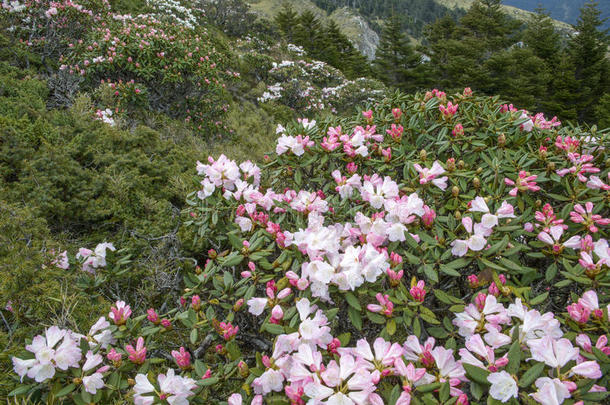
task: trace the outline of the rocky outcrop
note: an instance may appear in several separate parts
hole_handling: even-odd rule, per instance
[[[370,60],[374,59],[375,55],[375,52],[379,42],[379,37],[377,33],[371,29],[367,22],[362,16],[347,8],[343,7],[334,11],[330,16],[341,28],[343,33],[349,38],[357,49]]]

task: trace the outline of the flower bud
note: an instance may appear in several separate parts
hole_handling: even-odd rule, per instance
[[[154,308],[151,308],[147,310],[147,318],[149,321],[150,322],[156,325],[158,325],[160,322],[158,315],[155,311]]]
[[[163,328],[167,331],[171,330],[172,329],[172,325],[170,320],[168,319],[162,319],[160,323]]]
[[[244,303],[244,299],[243,298],[239,298],[235,303],[233,307],[233,311],[236,312],[237,312],[242,308]]]
[[[456,169],[455,160],[454,158],[448,158],[446,164],[447,171],[451,172],[455,170]]]
[[[472,274],[467,277],[467,278],[470,288],[474,289],[478,287],[479,285],[479,280],[477,276],[478,275]]]
[[[458,197],[460,190],[458,186],[453,186],[451,190],[452,196],[454,197]]]
[[[239,373],[242,378],[247,378],[249,374],[249,368],[247,364],[243,361],[240,361],[237,366],[239,371]]]
[[[460,211],[458,210],[457,209],[454,213],[454,216],[456,220],[461,220],[462,216]]]
[[[419,154],[421,160],[425,161],[427,157],[427,153],[425,149],[422,149]]]
[[[506,137],[504,133],[500,133],[502,134],[498,135],[498,143],[500,146],[504,146],[506,142]]]
[[[476,297],[475,300],[475,304],[478,310],[481,311],[484,309],[487,296],[483,293],[479,293]]]
[[[191,307],[196,311],[198,311],[201,307],[201,300],[199,296],[198,295],[194,295],[191,299]]]
[[[480,180],[478,177],[475,177],[473,180],[473,186],[478,189],[480,186],[481,185]]]
[[[458,169],[462,170],[463,168],[464,170],[465,164],[463,160],[459,160],[457,165]]]
[[[333,338],[333,339],[327,346],[327,351],[331,354],[338,354],[338,350],[337,349],[341,347],[341,343],[338,338]]]

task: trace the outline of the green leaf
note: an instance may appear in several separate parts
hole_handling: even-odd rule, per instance
[[[506,367],[506,371],[511,374],[515,374],[518,372],[521,360],[521,347],[519,341],[515,340],[511,346],[508,352],[508,357],[509,361]]]
[[[223,275],[223,282],[226,288],[227,287],[231,287],[233,284],[233,278],[231,274],[229,272],[225,271]]]
[[[426,276],[428,280],[435,284],[439,281],[437,272],[433,266],[427,264],[422,266],[423,267],[423,271]]]
[[[530,300],[530,305],[535,305],[539,304],[543,302],[548,298],[549,294],[549,292],[544,292],[546,293],[541,294]]]
[[[217,383],[218,381],[218,377],[211,377],[206,379],[200,380],[200,382],[198,384],[203,387],[213,385]]]
[[[387,319],[383,316],[373,312],[367,311],[366,312],[366,316],[373,322],[377,324],[385,324],[386,320]]]
[[[344,347],[348,345],[351,338],[351,334],[350,332],[346,332],[344,333],[343,333],[338,336],[337,337],[341,343],[341,346]]]
[[[449,382],[446,382],[442,384],[440,389],[439,392],[439,396],[441,401],[444,402],[448,400],[450,395],[450,387]]]
[[[463,301],[455,297],[454,297],[439,289],[434,289],[433,292],[437,299],[446,304],[459,304],[463,303]]]
[[[545,367],[544,363],[539,362],[532,366],[531,363],[528,363],[529,368],[527,370],[521,377],[518,382],[518,385],[523,388],[529,387],[539,376],[543,371]]]
[[[545,279],[548,283],[549,282],[554,279],[557,273],[557,265],[554,263],[552,263],[547,269],[545,275]]]
[[[456,277],[460,277],[461,275],[459,272],[452,268],[442,264],[440,266],[440,270],[444,273],[450,276]]]
[[[476,366],[467,363],[463,363],[463,366],[469,379],[470,379],[478,383],[486,386],[491,385],[487,379],[490,373],[488,371]]]
[[[22,395],[26,393],[32,388],[36,385],[35,384],[32,384],[28,385],[24,385],[17,388],[12,391],[7,395],[9,396],[13,396]]]
[[[264,324],[264,329],[270,333],[277,335],[284,334],[285,332],[284,327],[280,325],[276,324],[268,323],[268,322]]]
[[[441,386],[441,383],[437,382],[434,382],[434,383],[422,385],[416,387],[416,391],[419,392],[423,393],[430,392],[437,389]]]
[[[354,296],[354,294],[350,292],[346,292],[344,295],[349,306],[353,308],[358,311],[361,311],[362,309],[358,299]]]
[[[59,391],[55,394],[55,397],[58,398],[65,396],[72,392],[76,387],[76,385],[74,384],[69,384],[69,385],[65,387]]]
[[[396,323],[393,319],[389,319],[386,324],[386,329],[389,335],[391,336],[395,334],[396,330]]]
[[[223,260],[221,264],[226,267],[230,267],[234,266],[238,264],[243,260],[244,256],[240,254],[236,254],[236,252],[232,253]]]
[[[197,342],[198,336],[198,330],[196,329],[192,329],[190,333],[190,340],[191,344],[195,344]]]
[[[362,318],[360,312],[355,309],[351,307],[348,307],[348,316],[350,319],[354,327],[358,330],[362,330]]]
[[[458,258],[458,259],[451,261],[445,265],[454,269],[459,269],[464,267],[470,264],[471,260],[472,259],[462,258]]]

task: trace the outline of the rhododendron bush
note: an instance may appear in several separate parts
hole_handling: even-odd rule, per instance
[[[105,0],[60,1],[30,0],[17,9],[7,6],[0,10],[0,18],[6,19],[22,43],[43,56],[43,63],[51,65],[58,62],[59,66],[50,66],[70,76],[82,77],[88,89],[109,88],[110,97],[99,97],[98,103],[102,112],[106,109],[134,114],[136,107],[146,107],[192,123],[199,129],[224,129],[222,118],[229,105],[224,83],[239,75],[228,69],[229,56],[224,44],[207,31],[203,11],[186,2],[187,8],[177,1],[149,1],[139,15],[122,14]]]
[[[127,297],[118,301],[97,320],[74,331],[51,326],[27,343],[23,354],[12,359],[17,387],[12,395],[68,399],[76,403],[133,401],[137,404],[167,403],[292,404],[339,404],[598,403],[606,401],[610,367],[608,275],[610,252],[608,241],[610,181],[607,164],[608,131],[575,129],[489,98],[476,97],[468,88],[453,97],[437,90],[413,96],[396,95],[348,119],[301,119],[278,126],[275,153],[261,164],[234,161],[223,155],[196,162],[198,189],[189,195],[185,223],[193,244],[199,251],[199,266],[184,274],[182,299],[172,308],[151,308],[145,313],[133,312]]]

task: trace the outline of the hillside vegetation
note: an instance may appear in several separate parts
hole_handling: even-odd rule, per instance
[[[562,38],[546,14],[532,15],[525,25],[508,16],[497,0],[477,1],[469,9],[445,15],[445,8],[416,0],[395,2],[413,6],[412,19],[386,14],[380,1],[365,16],[339,2],[255,3],[238,0],[29,0],[25,2],[4,0],[0,9],[0,397],[16,404],[96,404],[343,405],[602,403],[608,399],[610,304],[607,292],[610,285],[610,100],[609,65],[598,11],[592,4],[582,9],[577,36]],[[379,35],[372,61],[357,49],[370,47],[373,30]],[[364,46],[353,42],[355,32],[368,33]]]

